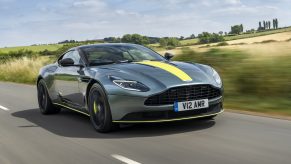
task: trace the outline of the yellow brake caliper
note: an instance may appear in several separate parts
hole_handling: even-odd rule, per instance
[[[96,106],[96,101],[94,101],[94,106],[93,104],[94,108],[93,106],[94,110],[95,115],[99,110],[97,104]]]

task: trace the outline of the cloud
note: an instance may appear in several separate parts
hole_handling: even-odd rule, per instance
[[[242,23],[248,28],[256,28],[258,20],[261,20],[275,17],[279,18],[281,25],[285,24],[290,20],[286,16],[289,10],[291,2],[284,0],[275,1],[271,0],[262,1],[242,0],[160,0],[57,0],[52,0],[48,1],[44,0],[32,1],[32,0],[13,2],[13,0],[0,0],[0,34],[1,38],[0,42],[0,46],[15,45],[24,45],[38,43],[49,43],[56,42],[67,39],[73,39],[80,40],[101,38],[111,36],[121,36],[127,33],[139,33],[150,36],[188,36],[191,34],[197,34],[203,31],[215,32],[222,31],[228,31],[230,26],[236,23]],[[2,10],[2,6],[6,6],[7,10]]]
[[[274,6],[251,6],[242,5],[238,6],[234,6],[218,9],[213,11],[214,14],[218,14],[231,15],[233,14],[238,15],[256,15],[256,16],[260,15],[273,14],[278,8]]]
[[[16,1],[14,0],[0,0],[0,3],[10,3]]]
[[[241,1],[239,0],[224,0],[226,4],[236,5],[241,4]]]
[[[106,7],[106,3],[104,1],[98,0],[77,0],[79,1],[74,1],[72,5],[73,6],[79,8],[77,7],[85,8],[83,7],[88,8],[96,8],[94,9],[102,8]]]

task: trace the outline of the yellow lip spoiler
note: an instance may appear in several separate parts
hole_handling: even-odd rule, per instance
[[[180,69],[174,66],[163,62],[155,61],[140,61],[142,62],[137,62],[135,63],[151,66],[156,67],[164,70],[174,75],[179,78],[183,81],[192,81],[192,78],[190,76]]]

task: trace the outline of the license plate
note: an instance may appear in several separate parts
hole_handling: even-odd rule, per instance
[[[203,99],[199,100],[190,101],[180,102],[175,102],[174,105],[174,111],[176,112],[185,111],[198,109],[207,108],[209,107],[208,99]]]

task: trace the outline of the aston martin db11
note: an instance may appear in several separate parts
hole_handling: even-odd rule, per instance
[[[37,81],[37,89],[39,106],[41,113],[46,114],[58,113],[61,108],[66,108],[89,116],[92,124],[97,131],[102,132],[108,132],[121,123],[142,123],[163,122],[183,120],[199,118],[211,119],[223,111],[223,90],[222,81],[219,75],[212,67],[205,65],[196,63],[171,61],[173,55],[166,53],[164,57],[152,50],[141,45],[129,44],[99,44],[95,45],[88,45],[76,47],[69,50],[60,56],[56,62],[41,68]]]

